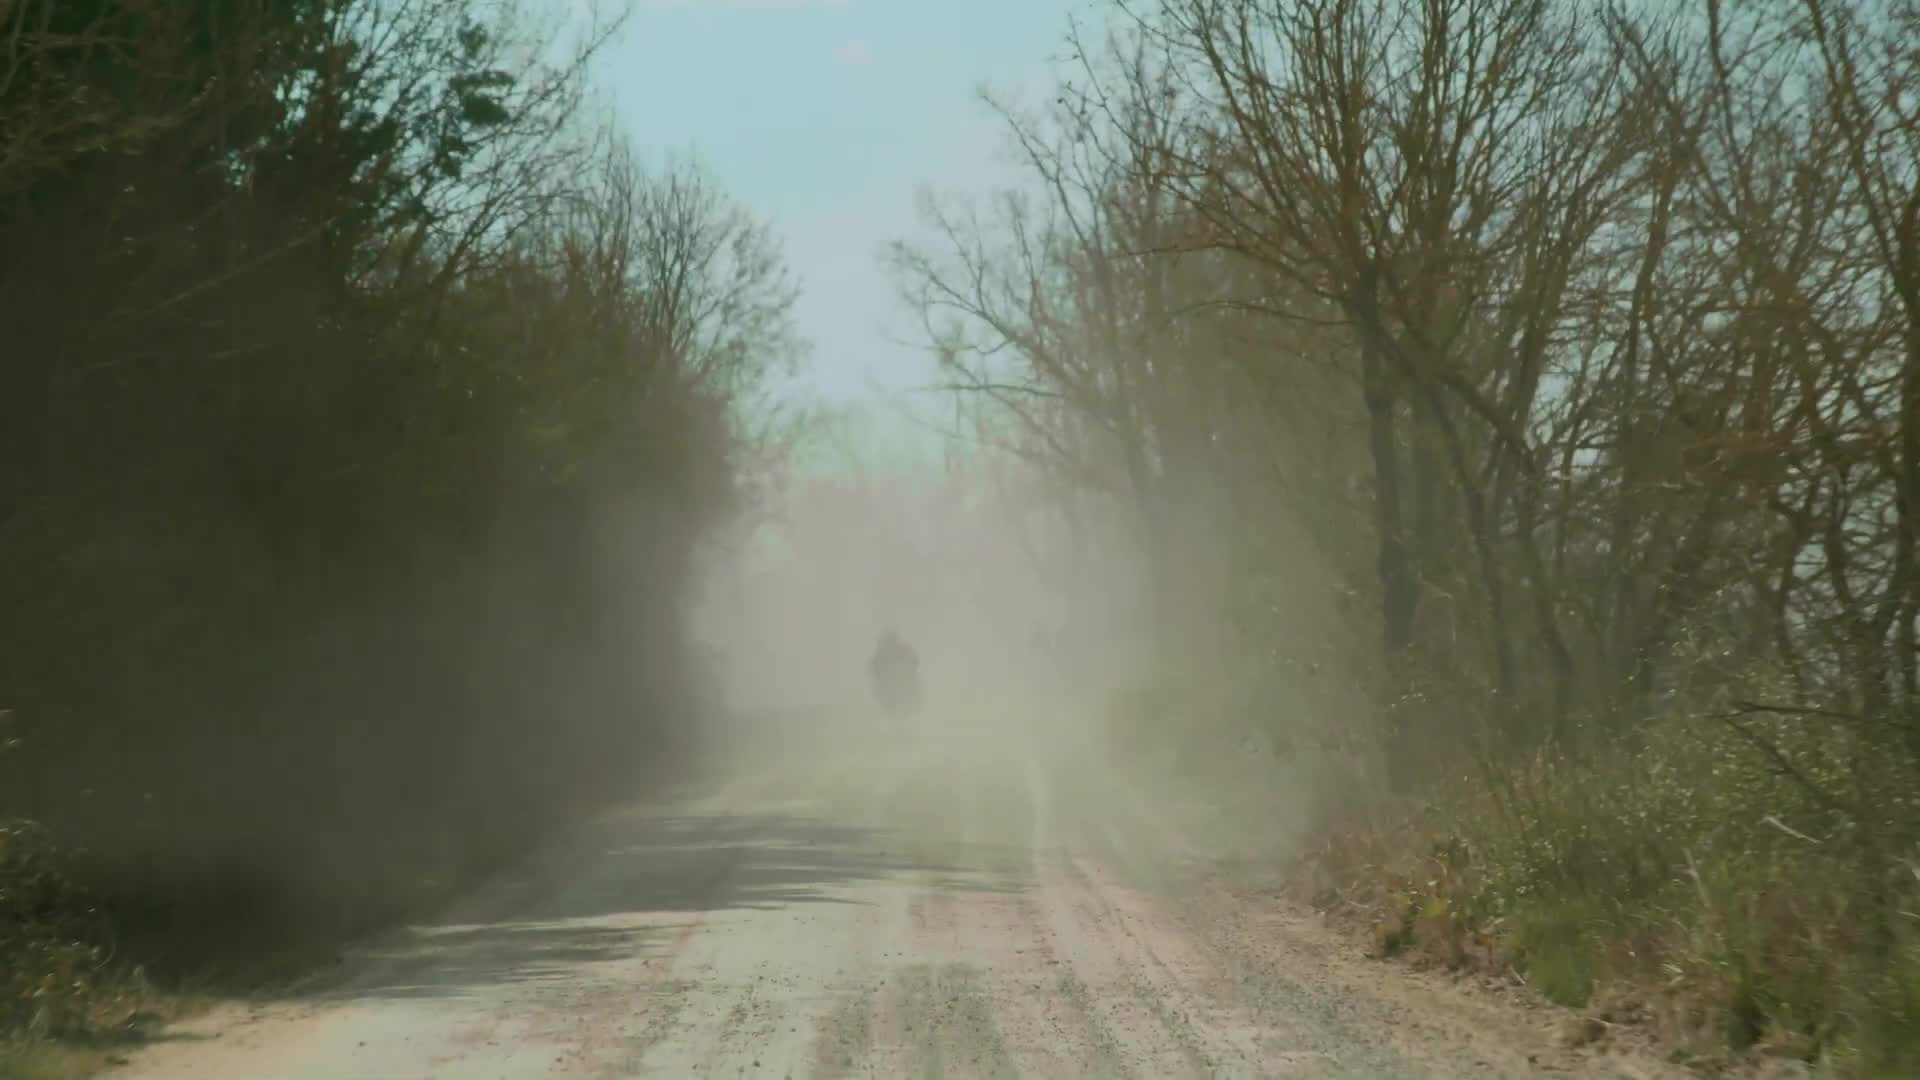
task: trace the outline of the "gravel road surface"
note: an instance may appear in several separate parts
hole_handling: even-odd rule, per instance
[[[439,919],[369,944],[343,962],[342,973],[278,1003],[225,1006],[179,1027],[111,1073],[128,1079],[287,1078],[918,1077],[1644,1077],[1673,1075],[1654,1060],[1625,1049],[1570,1048],[1557,1034],[1566,1019],[1517,995],[1365,958],[1360,945],[1279,899],[1248,860],[1222,861],[1207,843],[1206,813],[1103,766],[1085,744],[1038,744],[1012,725],[957,734],[841,731],[764,737],[724,783],[671,802],[637,805],[599,819],[466,898]]]

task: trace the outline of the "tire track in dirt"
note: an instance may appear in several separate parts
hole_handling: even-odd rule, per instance
[[[876,1074],[875,1063],[886,1055],[885,1045],[896,1025],[890,1020],[899,980],[896,968],[926,934],[928,901],[922,883],[891,882],[863,890],[861,912],[852,919],[849,936],[852,960],[836,971],[833,992],[814,1021],[808,1063],[817,1079]],[[878,841],[890,847],[910,843],[899,828],[901,792],[914,778],[897,770],[888,772],[882,779],[857,785],[852,813],[865,826],[882,827]]]
[[[1023,783],[977,765],[967,771],[971,783],[943,792],[944,812],[921,814],[940,823],[939,829],[921,832],[914,847],[920,866],[902,900],[909,940],[874,987],[869,1050],[858,1071],[878,1076],[1121,1076],[1111,1055],[1100,1055],[1094,1024],[1057,985],[1062,969],[1054,957],[1031,895],[1030,860],[1026,850],[1033,818]],[[1108,1063],[1091,1073],[1082,1072],[1090,1059]]]
[[[958,768],[968,782],[944,788],[915,777],[875,794],[873,810],[906,826],[886,842],[909,846],[916,870],[894,895],[907,940],[878,957],[879,967],[853,998],[845,995],[821,1022],[814,1056],[816,1075],[1121,1077],[1129,1074],[1111,1036],[1095,1021],[1089,998],[1057,955],[1035,894],[1030,847],[1035,814],[1023,775],[1004,761],[968,761]],[[843,1056],[838,1047],[864,1041],[865,1053]],[[903,796],[916,801],[911,808],[884,805]]]
[[[1000,1031],[994,993],[984,984],[982,969],[966,963],[915,963],[895,969],[888,979],[888,990],[876,1008],[876,1032],[863,1072],[879,1077],[1018,1077],[1026,1074],[1017,1064]]]
[[[842,939],[846,944],[825,999],[811,1026],[812,1032],[804,1060],[811,1076],[824,1079],[871,1072],[882,1000],[888,979],[883,965],[901,939],[908,919],[901,891],[895,888],[868,897],[852,918]]]
[[[1020,1076],[1105,1078],[1131,1075],[1122,1044],[1097,1015],[1093,994],[1056,945],[1056,934],[1048,919],[1047,882],[1037,870],[1051,831],[1051,809],[1044,787],[1035,784],[1019,758],[1002,752],[995,756],[983,782],[975,786],[967,839],[999,886],[971,896],[964,936],[968,956],[992,958],[991,999],[1003,1037]]]
[[[1209,1075],[1225,1067],[1233,1075],[1266,1075],[1261,1066],[1272,1052],[1272,1025],[1264,1025],[1232,1000],[1230,983],[1206,962],[1183,923],[1168,918],[1134,891],[1112,881],[1109,872],[1101,865],[1076,854],[1067,867],[1081,889],[1091,918],[1105,928],[1112,948],[1129,963],[1136,994],[1153,1010],[1157,1018],[1181,1043],[1194,1067]],[[1262,1047],[1264,1028],[1268,1045]]]
[[[716,912],[694,944],[685,967],[690,985],[680,1009],[683,1020],[625,1075],[731,1075],[742,1072],[776,1076],[845,1075],[855,1070],[871,1043],[876,963],[889,952],[902,953],[907,936],[905,894],[901,883],[880,878],[862,882],[821,881],[821,895],[807,902],[771,906],[728,904]],[[805,809],[820,817],[837,776],[822,771],[794,789],[775,792],[783,799],[734,809]],[[737,871],[748,878],[777,879],[790,852],[775,846],[754,848]],[[865,791],[859,805],[836,807],[856,822],[871,821],[883,792],[876,786]]]
[[[718,864],[702,890],[705,897],[702,908],[686,913],[661,951],[640,960],[646,975],[638,983],[603,985],[597,994],[589,995],[583,1007],[586,1015],[599,1018],[602,1028],[614,1028],[613,1046],[592,1046],[599,1052],[592,1055],[597,1076],[608,1080],[634,1074],[649,1052],[670,1036],[679,1025],[696,981],[683,972],[684,957],[709,926],[711,912],[732,889],[743,860],[738,848],[721,846]],[[624,1024],[636,1015],[643,1018],[638,1032],[628,1032]]]
[[[1037,899],[1056,954],[1069,968],[1090,1019],[1104,1032],[1119,1066],[1132,1075],[1159,1076],[1208,1075],[1227,1051],[1211,1043],[1190,1019],[1202,1006],[1183,987],[1163,977],[1156,978],[1153,953],[1116,925],[1114,908],[1105,901],[1068,842],[1073,834],[1054,818],[1048,781],[1037,762],[1029,761],[1027,771],[1038,808],[1033,848]]]
[[[835,1003],[816,1023],[810,1062],[813,1077],[826,1080],[852,1075],[856,1063],[869,1057],[873,1038],[872,1025],[876,996],[874,983],[869,979],[841,989],[835,996]]]
[[[1489,1064],[1479,1053],[1452,1054],[1451,1039],[1410,1046],[1396,1037],[1397,1017],[1366,997],[1330,991],[1328,974],[1297,962],[1289,944],[1299,928],[1270,923],[1254,930],[1239,905],[1222,903],[1218,873],[1209,868],[1201,847],[1136,795],[1112,807],[1095,843],[1108,855],[1110,866],[1128,876],[1132,884],[1115,892],[1129,898],[1142,917],[1165,923],[1191,946],[1189,957],[1248,1019],[1256,1035],[1255,1060],[1282,1065],[1278,1075],[1305,1069],[1309,1075],[1332,1074],[1391,1078],[1487,1074]],[[1113,839],[1122,832],[1134,839],[1125,849]]]
[[[767,944],[771,928],[755,926],[750,918],[715,919],[693,943],[676,984],[682,988],[666,1032],[654,1031],[617,1075],[708,1076],[764,1067],[777,1075],[810,1062],[816,1040],[816,1018],[829,998],[830,972],[816,972],[809,965],[830,959],[823,953],[809,952],[804,957],[810,968],[800,969],[789,962],[793,952]],[[835,931],[827,936],[844,941],[845,936]]]

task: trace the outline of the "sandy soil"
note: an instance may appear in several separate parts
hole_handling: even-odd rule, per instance
[[[817,740],[769,739],[731,782],[700,797],[613,813],[471,896],[440,920],[368,945],[335,976],[282,1004],[225,1007],[179,1028],[111,1073],[124,1078],[321,1078],[729,1076],[1346,1077],[1677,1076],[1631,1046],[1569,1048],[1556,1036],[1565,1017],[1520,997],[1365,959],[1358,944],[1276,898],[1241,861],[1231,868],[1208,856],[1203,830],[1140,780],[1095,767],[1085,746],[1038,745],[1012,727],[957,735],[832,733]]]

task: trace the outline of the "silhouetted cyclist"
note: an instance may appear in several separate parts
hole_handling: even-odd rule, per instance
[[[882,708],[896,716],[903,716],[917,709],[920,694],[918,655],[897,631],[889,627],[881,636],[868,666],[875,699]]]

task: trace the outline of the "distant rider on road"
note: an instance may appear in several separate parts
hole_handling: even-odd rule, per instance
[[[916,652],[895,629],[889,627],[882,634],[868,665],[876,700],[888,711],[898,715],[916,707],[918,697],[919,661]]]

